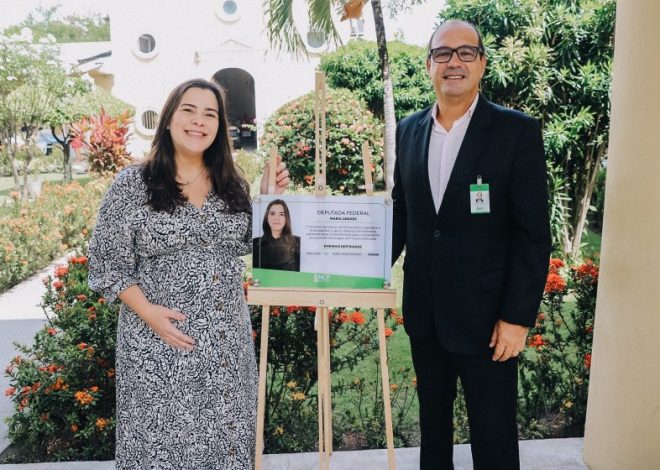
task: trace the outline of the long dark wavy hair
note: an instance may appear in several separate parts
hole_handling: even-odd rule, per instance
[[[209,148],[204,151],[203,162],[210,176],[215,193],[226,203],[229,213],[251,212],[251,202],[249,196],[249,186],[233,163],[226,113],[226,108],[222,90],[218,85],[204,79],[191,79],[177,86],[169,95],[164,105],[148,159],[143,165],[143,178],[147,187],[148,201],[153,210],[172,212],[187,201],[176,179],[175,149],[168,127],[174,113],[177,109],[185,92],[192,87],[212,91],[217,99],[219,124],[217,134]]]
[[[267,206],[262,225],[264,238],[273,239],[271,227],[268,223],[268,214],[272,206],[277,205],[282,205],[284,212],[286,221],[279,239],[279,242],[287,255],[287,257],[295,258],[296,242],[296,238],[292,233],[290,212],[288,206],[284,200],[280,199],[274,199]]]
[[[292,236],[291,223],[291,219],[289,209],[285,201],[280,199],[275,199],[270,202],[267,206],[262,224],[263,233],[268,235],[268,236],[272,237],[272,233],[270,225],[268,223],[268,214],[270,210],[273,205],[282,205],[285,215],[286,222],[282,230],[281,236],[288,240]]]

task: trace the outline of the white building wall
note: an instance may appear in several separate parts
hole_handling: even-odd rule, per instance
[[[238,6],[237,15],[228,17],[222,13],[223,0],[139,0],[116,0],[108,3],[111,28],[111,59],[107,59],[102,71],[114,74],[113,95],[136,106],[136,121],[140,120],[142,110],[151,109],[159,113],[169,92],[182,81],[197,77],[210,78],[223,68],[240,68],[251,74],[255,82],[256,119],[259,130],[271,113],[287,102],[312,90],[314,85],[314,71],[320,60],[320,53],[328,50],[328,46],[310,52],[308,59],[298,59],[287,53],[271,49],[267,39],[262,0],[234,0]],[[411,37],[402,36],[409,42],[424,44],[432,29],[435,17],[443,2],[431,1],[400,15],[394,20],[385,12],[386,29],[391,40],[404,23]],[[149,149],[151,137],[138,126],[129,148],[138,158]],[[299,29],[306,40],[307,20],[306,0],[297,0],[294,4],[294,16]],[[155,53],[147,57],[136,52],[139,37],[144,34],[152,34],[156,43]],[[365,29],[364,39],[375,40],[375,35],[371,8],[369,4],[364,7]],[[350,30],[349,22],[336,22],[344,43],[348,42]]]
[[[315,53],[306,61],[296,61],[291,55],[270,50],[266,34],[262,4],[257,0],[246,1],[236,0],[239,12],[233,19],[221,15],[222,1],[202,0],[181,1],[143,0],[139,2],[118,0],[110,8],[112,57],[111,66],[115,79],[113,91],[114,95],[136,106],[136,121],[144,109],[153,109],[159,112],[170,90],[184,80],[197,77],[210,78],[223,68],[240,68],[251,74],[255,81],[255,97],[257,124],[262,124],[269,115],[284,103],[311,90],[313,86],[313,72],[320,58]],[[143,34],[153,35],[157,46],[152,57],[145,57],[136,52],[138,39]],[[130,149],[138,156],[148,149],[149,139],[138,127]]]

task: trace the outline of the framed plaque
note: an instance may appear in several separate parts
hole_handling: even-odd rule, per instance
[[[263,195],[254,200],[253,209],[253,278],[261,287],[340,288],[382,288],[389,285],[391,278],[391,258],[392,206],[388,198],[373,196],[343,196]]]

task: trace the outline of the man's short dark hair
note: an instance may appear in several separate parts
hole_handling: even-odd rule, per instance
[[[430,56],[433,40],[437,32],[442,28],[449,25],[456,24],[462,24],[467,26],[474,30],[477,35],[478,39],[478,46],[480,50],[480,54],[483,56],[485,53],[485,49],[482,38],[481,34],[478,29],[473,23],[463,20],[450,19],[444,22],[439,25],[433,32],[429,40],[427,51],[427,56]]]

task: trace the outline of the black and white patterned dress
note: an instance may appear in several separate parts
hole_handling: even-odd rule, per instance
[[[159,338],[137,314],[122,304],[117,331],[117,432],[116,469],[240,470],[253,468],[256,416],[257,374],[250,320],[242,285],[243,263],[238,257],[251,251],[251,218],[247,213],[228,214],[224,203],[212,190],[201,210],[188,202],[171,213],[152,210],[146,203],[147,197],[140,167],[130,167],[119,173],[102,201],[89,251],[90,265],[89,282],[92,289],[100,292],[110,301],[132,284],[139,285],[150,302],[182,311],[187,317],[186,322],[174,322],[178,328],[195,340],[194,351],[178,351]]]

